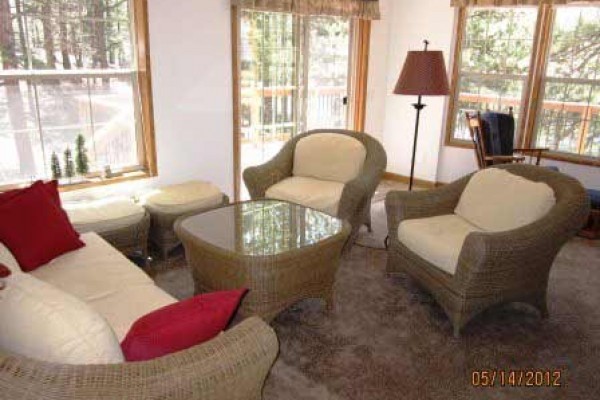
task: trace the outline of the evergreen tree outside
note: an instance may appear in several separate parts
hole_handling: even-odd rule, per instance
[[[87,154],[87,150],[85,144],[85,139],[83,135],[79,134],[76,140],[76,149],[75,158],[76,170],[78,174],[84,176],[89,172],[89,159]]]
[[[51,158],[51,168],[52,176],[53,180],[58,180],[63,177],[62,176],[62,172],[58,155],[54,152],[53,151]]]
[[[64,153],[64,164],[65,174],[64,172],[65,177],[69,178],[69,182],[71,182],[71,180],[75,175],[75,167],[73,161],[72,153],[70,148],[67,147],[67,148]]]

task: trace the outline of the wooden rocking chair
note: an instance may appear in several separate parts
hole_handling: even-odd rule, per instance
[[[493,146],[486,145],[492,141],[489,133],[479,111],[475,113],[465,113],[470,134],[474,147],[476,159],[479,169],[483,169],[492,165],[512,163],[523,163],[529,156],[529,161],[532,165],[535,159],[535,165],[540,165],[540,160],[543,152],[550,150],[545,148],[513,148],[512,145],[514,138],[514,122],[512,132],[507,132],[499,131],[498,134],[503,135],[511,135],[505,138],[505,143],[511,143],[507,151],[501,152],[497,149],[493,150]],[[511,107],[508,115],[512,118],[513,112]]]

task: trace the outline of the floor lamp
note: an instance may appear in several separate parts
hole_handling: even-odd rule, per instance
[[[429,43],[426,39],[424,42],[425,47],[423,51],[409,51],[401,73],[393,93],[404,95],[418,95],[418,101],[412,105],[416,110],[416,117],[409,186],[409,190],[412,190],[414,175],[414,168],[420,117],[421,110],[427,105],[422,103],[422,96],[433,96],[448,95],[449,88],[444,59],[442,51],[427,51]]]

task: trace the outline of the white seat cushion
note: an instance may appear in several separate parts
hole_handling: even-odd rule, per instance
[[[181,214],[206,208],[217,206],[223,202],[223,194],[218,187],[208,182],[194,181],[164,187],[153,191],[144,197],[146,207],[159,212],[171,214]]]
[[[109,364],[122,363],[124,359],[119,342],[112,329],[99,313],[82,301],[28,274],[14,274],[6,280],[6,288],[0,292],[0,321],[2,321],[2,333],[0,337],[0,348],[28,357],[54,363],[69,364]]]
[[[95,233],[88,233],[81,236],[86,246],[74,252],[68,253],[31,272],[36,278],[53,285],[85,302],[106,319],[119,340],[123,339],[132,324],[140,317],[163,306],[177,302],[174,298],[156,286],[150,277]]]
[[[555,204],[554,191],[547,184],[540,182],[534,182],[501,169],[495,168],[488,168],[473,175],[464,190],[454,212],[471,223],[485,230],[495,232],[511,230],[530,224],[546,215]]]
[[[304,177],[291,177],[285,179],[270,187],[266,192],[266,197],[269,198],[288,201],[319,210],[333,216],[337,215],[339,204],[344,187],[343,183],[331,181],[327,181]]]
[[[398,238],[401,243],[420,257],[446,272],[453,275],[456,270],[459,256],[464,242],[469,233],[476,232],[481,230],[459,216],[454,214],[418,219],[413,219],[402,221],[399,226],[398,233]]]
[[[131,199],[124,197],[114,197],[116,198],[101,199],[92,201],[75,203],[65,203],[64,208],[68,215],[71,222],[76,230],[81,233],[92,232],[96,232],[100,233],[124,228],[139,223],[143,218],[145,214],[144,208],[140,205],[134,203]]]
[[[51,284],[87,302],[98,298],[102,298],[122,288],[131,286],[153,284],[152,279],[143,271],[95,233],[81,234],[81,240],[87,245],[76,251],[65,254],[31,272],[32,275],[41,280]]]
[[[0,242],[0,263],[4,265],[13,273],[23,273],[18,263],[8,248],[4,244]]]
[[[128,287],[117,290],[101,298],[96,298],[88,303],[92,308],[104,317],[114,331],[119,341],[124,339],[133,323],[143,316],[164,306],[178,302],[177,300],[153,284],[148,284]]]
[[[366,156],[366,149],[360,141],[347,135],[333,133],[311,134],[299,140],[295,148],[294,154],[293,175],[337,182],[346,183],[358,176],[362,169]]]

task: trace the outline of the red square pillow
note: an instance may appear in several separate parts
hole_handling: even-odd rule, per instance
[[[186,300],[163,307],[140,318],[133,324],[121,345],[126,361],[141,361],[148,360],[186,349],[211,339],[225,329],[238,307],[241,300],[247,289],[229,290],[198,295]]]
[[[68,219],[66,212],[62,209],[62,205],[58,189],[58,181],[54,180],[44,183],[43,181],[39,180],[32,185],[43,185],[44,190],[50,195],[53,200],[65,215]],[[0,204],[13,198],[28,188],[23,189],[16,189],[5,192],[0,193]],[[77,234],[78,238],[80,236],[78,232]]]
[[[58,206],[62,207],[61,201],[58,190],[58,181],[54,180],[46,183],[40,180],[31,185],[43,185],[44,190],[49,194]],[[29,188],[25,188],[23,189],[16,189],[0,193],[0,204],[13,198]]]
[[[49,192],[44,183],[38,181],[28,188],[22,190],[18,193],[7,199],[0,201],[0,239],[11,252],[24,272],[29,272],[59,256],[70,251],[78,249],[85,245],[79,238],[78,234],[73,228],[64,211],[56,204],[56,200]]]

